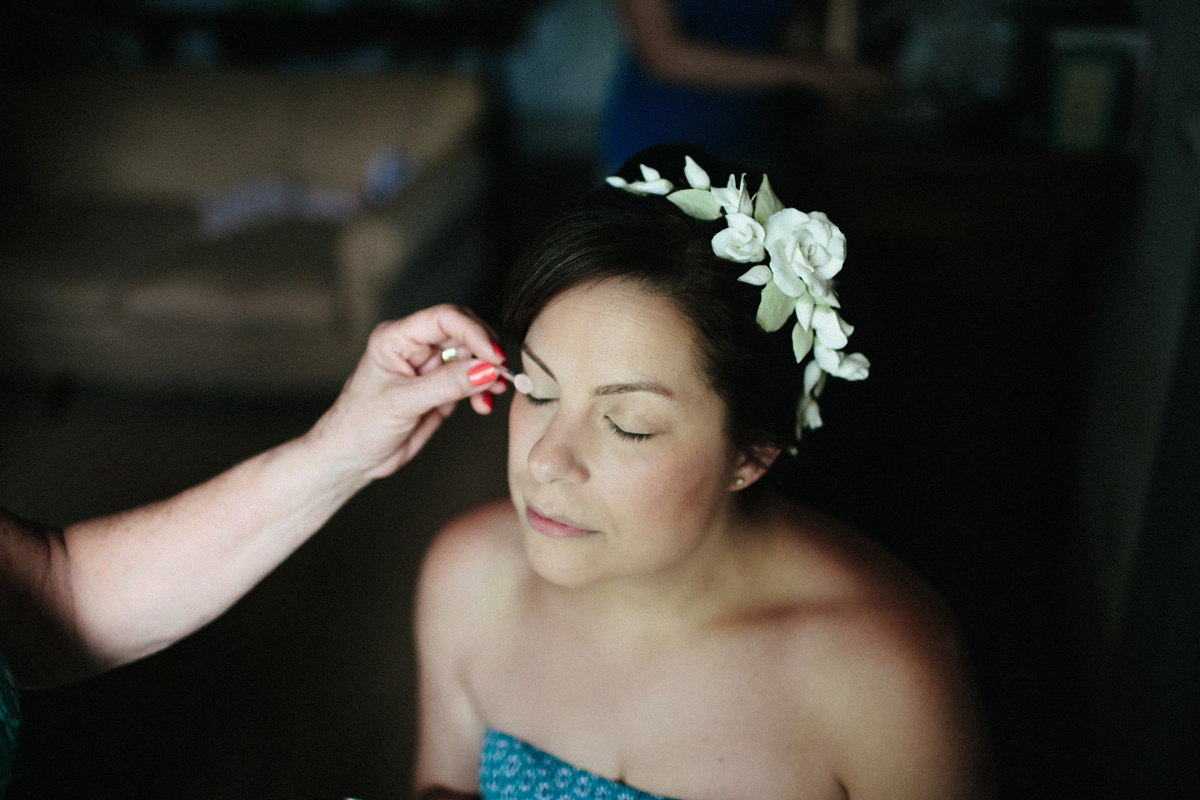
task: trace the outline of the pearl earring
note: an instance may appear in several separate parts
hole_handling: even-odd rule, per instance
[[[735,485],[739,487],[743,486],[745,483],[745,478],[741,476],[737,476],[735,480]]]

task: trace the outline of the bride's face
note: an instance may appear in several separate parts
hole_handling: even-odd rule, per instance
[[[515,395],[511,406],[508,472],[511,496],[519,513],[529,562],[544,579],[567,587],[670,570],[724,531],[729,521],[733,484],[741,464],[727,436],[725,404],[708,385],[699,362],[694,329],[669,300],[627,281],[607,281],[574,288],[553,299],[532,323],[524,344],[521,361],[534,386],[530,396]]]

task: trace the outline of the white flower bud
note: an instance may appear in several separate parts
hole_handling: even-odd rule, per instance
[[[685,162],[684,173],[690,187],[694,189],[709,189],[711,185],[710,179],[706,171],[701,167],[689,156],[685,156]]]

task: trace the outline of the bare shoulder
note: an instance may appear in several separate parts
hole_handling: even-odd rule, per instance
[[[830,612],[829,621],[868,620],[887,615],[887,627],[901,623],[948,633],[954,626],[948,610],[931,587],[893,555],[847,524],[815,510],[779,498],[762,511],[756,522],[771,543],[770,563],[778,566],[783,580],[796,587],[803,587],[803,598],[812,602],[796,606],[808,609],[818,606]],[[809,614],[806,619],[818,619]]]
[[[413,786],[420,792],[434,788],[470,794],[477,788],[476,765],[484,727],[466,676],[467,665],[505,632],[496,623],[520,578],[520,544],[516,513],[508,499],[484,505],[453,519],[437,534],[426,552],[418,582],[414,624],[418,659],[418,744]]]
[[[480,506],[453,519],[434,537],[425,554],[416,588],[414,628],[421,656],[456,662],[478,646],[496,627],[498,620],[497,610],[506,606],[522,573],[522,564],[516,512],[507,498]]]
[[[816,722],[829,745],[832,764],[851,798],[888,797],[934,797],[961,798],[986,796],[986,745],[969,668],[955,619],[933,589],[892,556],[849,527],[814,512],[794,506],[776,506],[771,517],[789,545],[788,563],[815,593],[802,599],[789,616],[787,662],[795,676],[797,717]]]
[[[504,498],[489,502],[463,513],[450,521],[436,534],[426,553],[422,572],[434,571],[439,574],[445,571],[454,573],[460,570],[485,567],[489,561],[516,543],[517,515],[510,500]]]
[[[521,555],[517,516],[509,499],[501,499],[475,508],[453,519],[439,531],[428,548],[423,560],[417,587],[416,618],[418,636],[423,638],[423,632],[469,632],[476,617],[485,611],[501,606],[504,596],[510,593],[521,572],[523,561]],[[452,625],[440,624],[453,621]]]

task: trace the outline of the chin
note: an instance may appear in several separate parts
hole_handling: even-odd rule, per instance
[[[541,578],[551,584],[568,589],[578,589],[600,582],[606,577],[597,568],[597,559],[594,546],[599,543],[588,540],[553,540],[545,537],[523,524],[523,533],[527,560],[531,569]]]

